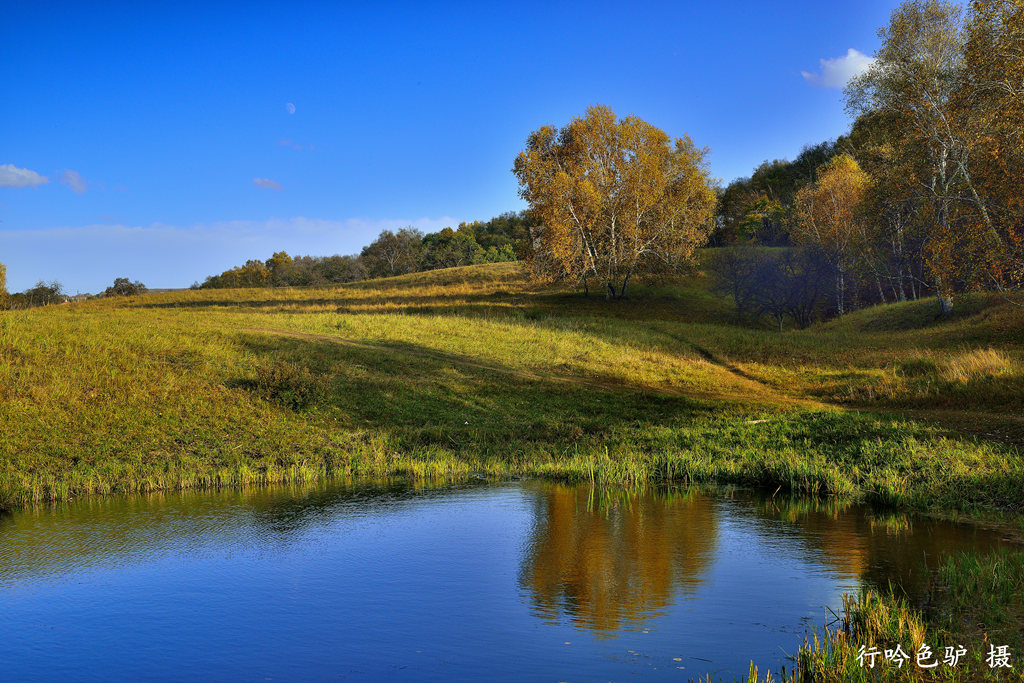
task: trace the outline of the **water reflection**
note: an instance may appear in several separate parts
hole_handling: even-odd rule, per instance
[[[744,674],[752,658],[764,669],[780,667],[784,655],[859,583],[901,584],[918,597],[926,593],[925,563],[934,568],[944,553],[966,550],[988,551],[1003,543],[998,534],[983,529],[822,501],[767,497],[729,489],[650,488],[639,491],[607,490],[540,483],[410,484],[386,481],[86,499],[69,504],[31,507],[0,517],[0,596],[6,623],[19,624],[0,638],[0,657],[11,680],[139,680],[161,670],[167,680],[243,679],[318,680],[343,674],[368,680],[392,679],[402,669],[413,679],[598,680],[678,680],[711,672],[726,679]]]
[[[520,582],[538,613],[551,620],[565,613],[578,625],[601,631],[613,631],[639,622],[698,589],[715,557],[721,520],[786,552],[799,554],[804,562],[826,566],[842,575],[859,577],[875,587],[901,586],[914,601],[926,599],[928,570],[953,551],[985,552],[1009,543],[1000,534],[984,528],[892,512],[879,513],[863,506],[826,500],[762,496],[747,491],[664,487],[630,491],[534,482],[522,485],[529,493],[534,521],[521,563]],[[371,518],[492,486],[479,484],[417,483],[384,480],[372,482],[292,485],[240,490],[153,493],[148,495],[92,497],[70,503],[33,506],[0,516],[0,585],[22,577],[36,577],[169,552],[180,554],[237,542],[239,538],[280,548],[303,543],[303,534],[345,518]]]
[[[190,555],[205,550],[222,551],[229,548],[264,546],[279,550],[304,543],[303,535],[313,529],[322,528],[342,518],[363,518],[380,516],[416,505],[429,505],[432,500],[467,488],[446,482],[416,483],[389,480],[308,484],[304,483],[240,489],[163,492],[123,496],[92,496],[71,502],[34,505],[0,515],[0,586],[23,580],[34,581],[94,568],[111,567],[162,557]]]
[[[792,535],[800,541],[796,547],[811,561],[821,561],[838,570],[861,578],[866,584],[885,590],[891,584],[905,592],[912,602],[920,604],[927,600],[929,573],[952,552],[988,552],[1009,543],[1000,534],[980,527],[889,511],[876,511],[864,506],[840,503],[834,501],[796,498],[759,499],[746,494],[746,507],[771,525],[766,533]]]
[[[565,615],[575,624],[608,635],[663,614],[670,605],[695,594],[721,552],[778,553],[780,562],[795,561],[826,568],[839,577],[852,578],[884,590],[891,585],[904,590],[913,603],[922,604],[927,598],[929,574],[951,552],[987,552],[1007,543],[998,533],[978,527],[896,513],[878,513],[862,506],[828,500],[767,497],[746,491],[665,488],[634,491],[602,491],[587,487],[533,485],[539,495],[535,507],[537,520],[523,563],[520,582],[538,614],[551,621]],[[721,524],[732,530],[728,550],[718,548]]]
[[[536,508],[537,521],[523,564],[521,584],[529,593],[537,611],[546,618],[554,620],[564,611],[575,624],[608,634],[661,612],[678,596],[694,593],[713,557],[717,536],[717,514],[712,500],[693,491],[650,489],[640,492],[596,490],[592,488],[551,485],[540,487]]]

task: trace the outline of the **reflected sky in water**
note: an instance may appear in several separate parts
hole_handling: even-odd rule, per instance
[[[70,504],[33,507],[0,518],[0,680],[158,680],[684,680],[710,673],[729,677],[745,673],[751,659],[776,671],[812,627],[863,581],[880,585],[897,580],[917,597],[926,589],[925,563],[933,567],[945,551],[993,549],[1003,542],[997,534],[972,527],[804,500],[768,499],[745,492],[662,488],[631,492],[528,482],[426,486],[386,483],[92,498]]]

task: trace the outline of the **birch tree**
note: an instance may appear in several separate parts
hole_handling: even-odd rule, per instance
[[[852,265],[854,247],[864,234],[860,210],[870,185],[870,180],[854,159],[846,154],[840,154],[818,170],[818,180],[798,191],[795,198],[797,218],[794,234],[798,242],[814,245],[822,251],[834,271],[836,304],[839,315],[843,315],[846,309],[847,277]]]
[[[974,2],[967,22],[965,48],[965,88],[961,94],[960,103],[975,141],[975,182],[979,194],[986,199],[986,228],[992,230],[1000,247],[1000,273],[1011,286],[1024,285],[1024,189],[1020,180],[1024,177],[1024,0],[986,0]],[[1004,280],[997,280],[996,285],[1001,286]]]
[[[609,298],[625,298],[632,276],[674,270],[691,261],[694,250],[708,241],[716,202],[706,166],[707,149],[698,149],[688,136],[673,139],[656,127],[632,115],[618,120],[609,107],[595,105],[560,130],[546,125],[530,134],[525,150],[517,156],[513,170],[520,184],[520,194],[543,225],[532,230],[528,263],[535,275],[547,278],[564,278],[601,283]]]
[[[882,42],[869,71],[852,80],[846,91],[848,108],[854,113],[885,112],[901,119],[909,143],[919,151],[920,173],[915,179],[921,215],[930,222],[925,248],[942,314],[952,311],[953,290],[980,287],[1002,288],[1003,277],[1021,249],[1018,231],[993,211],[996,194],[987,188],[983,161],[986,152],[1011,156],[1019,139],[1022,111],[1020,103],[1022,34],[1019,26],[1024,13],[1019,0],[990,0],[975,3],[969,15],[956,3],[945,0],[909,0],[894,11],[889,24],[878,32]]]

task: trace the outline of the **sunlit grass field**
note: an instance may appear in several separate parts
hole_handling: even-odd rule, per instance
[[[783,331],[738,322],[728,301],[714,295],[702,269],[672,282],[637,287],[630,300],[610,302],[563,288],[530,283],[516,263],[444,270],[322,289],[255,289],[164,292],[0,314],[0,507],[100,493],[311,480],[341,475],[403,475],[412,477],[541,476],[631,484],[666,480],[727,482],[995,521],[1020,531],[1024,523],[1024,309],[999,295],[961,297],[952,319],[937,320],[933,300],[876,307],[804,330]],[[997,634],[1024,633],[1022,555],[955,559],[938,574],[934,612],[923,616],[893,595],[862,594],[848,605],[846,626],[798,655],[805,680],[868,679],[855,660],[858,643],[977,640],[979,624]]]
[[[728,302],[714,295],[700,269],[681,280],[637,289],[631,300],[611,302],[566,289],[529,283],[516,263],[443,270],[322,289],[245,289],[165,292],[0,314],[0,489],[7,504],[103,492],[310,479],[338,474],[479,475],[546,475],[620,482],[674,479],[726,481],[955,513],[1018,513],[1024,477],[1024,342],[1022,309],[996,297],[963,298],[952,321],[936,321],[931,300],[869,309],[807,330],[780,331],[738,324]]]

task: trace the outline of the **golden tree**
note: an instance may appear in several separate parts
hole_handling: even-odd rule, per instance
[[[853,80],[846,91],[848,106],[854,113],[883,113],[899,118],[905,134],[904,145],[915,151],[918,161],[914,192],[919,215],[926,223],[925,255],[944,314],[950,312],[954,290],[981,287],[1003,288],[1005,280],[1019,282],[1024,274],[1024,212],[1020,211],[1021,132],[1024,127],[1024,106],[1020,95],[1024,92],[1024,4],[1019,0],[978,0],[967,14],[960,5],[949,0],[908,0],[893,12],[889,25],[878,32],[882,42],[869,71]]]
[[[999,248],[995,265],[999,275],[1019,286],[1024,280],[1024,190],[1021,180],[1024,175],[1024,0],[985,0],[974,2],[967,24],[965,47],[965,84],[958,101],[975,142],[975,185],[987,211],[981,216],[984,229],[991,231],[990,242]]]
[[[970,142],[957,118],[956,95],[963,85],[963,10],[956,4],[946,0],[909,0],[893,11],[889,25],[878,30],[882,43],[869,70],[851,81],[846,90],[848,108],[855,112],[892,112],[900,118],[911,141],[919,146],[926,160],[920,180],[921,210],[933,221],[929,242],[929,259],[943,312],[951,311],[953,279],[950,243],[956,236],[956,211],[970,156]]]
[[[294,259],[284,251],[280,251],[274,253],[271,257],[265,261],[265,266],[270,270],[272,274],[276,274],[282,268],[292,263]]]
[[[656,127],[632,115],[618,121],[609,107],[595,105],[560,130],[547,125],[530,134],[526,149],[517,156],[513,170],[520,183],[520,195],[543,225],[531,231],[531,247],[527,261],[536,277],[583,280],[591,277],[605,285],[609,299],[625,297],[631,276],[673,270],[690,261],[695,249],[707,242],[716,201],[705,162],[708,149],[698,149],[688,137],[673,139]]]
[[[821,250],[836,273],[836,303],[838,312],[841,316],[845,311],[846,287],[846,277],[852,263],[854,246],[862,237],[864,232],[860,214],[860,208],[870,186],[870,179],[853,158],[846,154],[840,154],[819,169],[817,181],[802,188],[797,193],[795,197],[797,220],[793,233],[799,242],[813,245]]]

